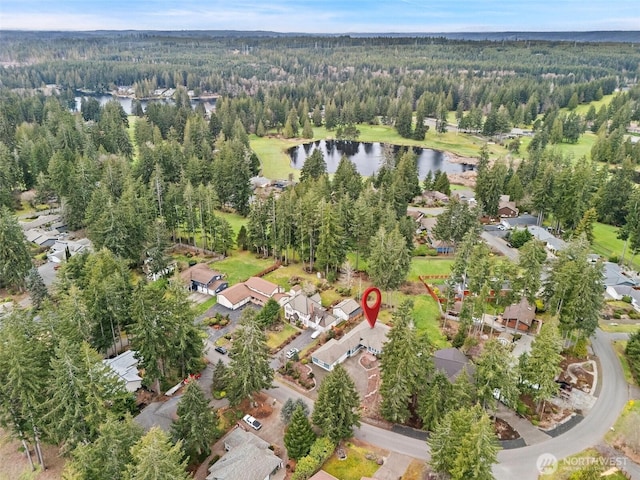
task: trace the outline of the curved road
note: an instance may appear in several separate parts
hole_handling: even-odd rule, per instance
[[[550,453],[559,459],[572,455],[600,443],[606,433],[611,428],[629,398],[629,387],[625,380],[619,361],[611,345],[612,338],[618,339],[619,335],[610,335],[598,329],[592,341],[593,351],[599,358],[602,375],[599,380],[603,382],[599,396],[593,408],[581,422],[565,433],[542,443],[521,448],[501,451],[498,456],[498,462],[493,469],[496,480],[537,480],[539,474],[536,464],[538,457],[545,453]],[[428,447],[425,442],[370,425],[363,423],[361,427],[354,430],[355,437],[382,448],[425,460],[429,459]],[[281,383],[280,387],[266,391],[269,395],[282,402],[291,397],[304,399],[309,404],[313,403],[309,398]],[[634,480],[640,480],[640,466],[628,461],[624,467]]]

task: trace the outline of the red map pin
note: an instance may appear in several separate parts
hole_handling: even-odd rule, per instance
[[[378,315],[381,306],[382,298],[381,292],[378,288],[374,287],[368,287],[363,294],[361,300],[361,304],[365,314],[367,320],[371,328],[374,328]],[[371,306],[366,302],[370,294],[374,294],[376,298],[372,306]]]

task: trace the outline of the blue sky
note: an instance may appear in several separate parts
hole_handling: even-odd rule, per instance
[[[0,0],[0,29],[43,30],[149,29],[154,30],[266,30],[283,32],[331,33],[366,32],[445,32],[611,30],[640,30],[640,6],[638,0],[378,0],[167,0],[48,0]]]

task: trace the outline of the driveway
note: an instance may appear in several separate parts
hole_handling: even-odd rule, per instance
[[[275,370],[286,363],[286,352],[292,348],[296,348],[301,351],[311,344],[314,341],[311,337],[315,330],[308,328],[303,330],[301,334],[280,350],[273,358],[270,363],[270,366]]]
[[[493,234],[494,232],[482,231],[481,236],[489,246],[489,247],[507,257],[514,262],[518,262],[519,254],[517,249],[511,248],[507,246],[507,242],[501,238]]]

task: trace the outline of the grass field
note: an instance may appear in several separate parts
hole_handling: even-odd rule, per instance
[[[280,332],[268,331],[267,334],[267,345],[270,349],[274,349],[278,347],[286,340],[291,336],[294,335],[297,331],[293,326],[288,323],[284,323],[284,327]]]
[[[620,340],[613,342],[614,351],[615,351],[621,363],[625,379],[629,384],[634,385],[636,384],[630,369],[629,363],[625,354],[626,344],[627,346],[627,341]]]
[[[452,258],[436,257],[413,257],[411,263],[407,281],[418,281],[420,275],[449,275],[454,259]],[[444,283],[444,280],[435,279],[437,280],[430,280],[429,283]]]
[[[624,241],[616,237],[620,228],[600,223],[595,223],[593,231],[594,235],[594,241],[592,247],[593,251],[607,258],[613,255],[621,257],[624,250]],[[628,249],[625,255],[624,263],[631,266],[634,270],[640,270],[640,263],[631,253]]]
[[[359,480],[363,477],[372,477],[379,467],[375,460],[370,460],[366,458],[368,451],[361,447],[357,447],[349,444],[345,449],[347,456],[346,460],[339,460],[335,454],[323,465],[322,469],[328,473],[341,480]]]
[[[272,259],[268,259],[256,258],[251,252],[235,252],[233,255],[222,260],[211,264],[211,268],[226,274],[230,286],[243,281],[269,267],[274,263]]]
[[[234,232],[233,238],[234,242],[240,229],[243,225],[246,226],[247,222],[247,218],[236,213],[217,211],[216,210],[215,215],[221,217],[228,221],[232,228]]]
[[[195,305],[193,309],[194,311],[197,315],[201,315],[205,313],[208,309],[215,305],[217,301],[216,297],[213,297],[200,304]]]

